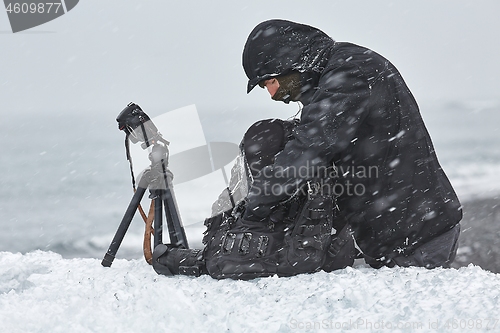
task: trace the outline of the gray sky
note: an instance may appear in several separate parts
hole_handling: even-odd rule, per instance
[[[349,41],[369,47],[390,59],[400,70],[417,99],[421,103],[499,99],[500,57],[499,21],[500,2],[495,0],[411,1],[381,1],[373,0],[351,1],[247,1],[194,1],[82,0],[74,9],[58,19],[22,33],[11,34],[6,12],[0,10],[0,99],[2,103],[1,113],[66,112],[99,111],[112,118],[130,101],[135,101],[152,115],[195,103],[200,113],[222,115],[235,110],[285,110],[286,106],[271,101],[265,91],[258,89],[250,95],[246,95],[246,78],[241,65],[241,54],[247,35],[257,23],[270,18],[282,18],[317,26],[337,41]]]

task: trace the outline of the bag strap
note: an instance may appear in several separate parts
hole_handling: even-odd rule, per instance
[[[353,232],[348,222],[341,230],[335,239],[332,241],[328,250],[328,255],[332,257],[333,257],[337,256],[340,252],[340,251],[347,243],[349,241],[353,239]]]

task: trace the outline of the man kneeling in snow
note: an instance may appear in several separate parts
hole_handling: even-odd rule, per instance
[[[243,201],[233,209],[207,220],[206,247],[204,251],[180,250],[161,245],[155,251],[156,267],[177,265],[176,272],[207,271],[214,277],[249,278],[276,274],[285,276],[322,269],[331,270],[351,265],[355,256],[354,240],[366,262],[374,267],[393,266],[449,267],[456,254],[462,214],[460,203],[436,156],[430,137],[420,115],[418,105],[397,69],[388,60],[371,50],[351,43],[336,42],[315,27],[282,20],[268,20],[257,25],[248,37],[243,53],[243,67],[249,79],[247,93],[258,85],[268,90],[273,100],[286,102],[299,101],[304,105],[299,124],[281,123],[282,131],[271,122],[262,122],[271,127],[260,132],[258,123],[246,133],[242,147],[246,154],[250,186]],[[283,133],[282,147],[263,155],[259,151],[273,140],[254,146],[248,142],[259,142],[259,135],[270,133]]]

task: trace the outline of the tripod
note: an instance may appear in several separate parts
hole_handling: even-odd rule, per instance
[[[138,187],[132,198],[112,241],[101,263],[104,267],[110,267],[134,216],[134,215],[148,187],[150,191],[149,199],[154,200],[154,247],[162,243],[163,225],[163,218],[162,213],[164,208],[169,237],[171,245],[178,247],[189,249],[187,239],[178,210],[174,193],[172,187],[172,180],[173,176],[168,167],[168,150],[166,146],[158,143],[154,143],[149,157],[151,161],[150,167],[144,170],[143,174],[139,182]]]

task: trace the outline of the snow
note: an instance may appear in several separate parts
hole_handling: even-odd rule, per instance
[[[0,252],[0,324],[3,332],[215,332],[306,332],[310,331],[389,332],[459,332],[500,331],[500,275],[488,272],[472,265],[458,269],[386,268],[377,270],[365,267],[349,268],[331,273],[320,272],[287,278],[263,278],[250,281],[215,280],[206,275],[198,278],[184,276],[168,277],[157,275],[144,260],[116,259],[110,268],[101,267],[99,259],[63,259],[60,255],[51,252],[35,251],[27,254]]]

